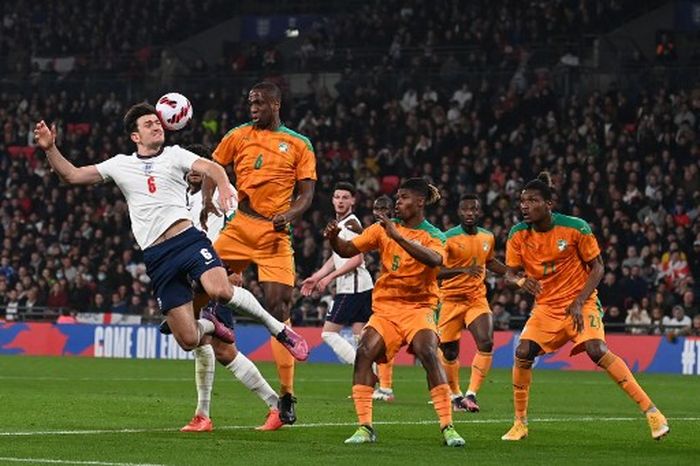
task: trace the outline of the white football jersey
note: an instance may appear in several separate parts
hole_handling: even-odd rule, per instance
[[[134,153],[130,155],[118,154],[111,158],[95,165],[103,180],[113,180],[124,195],[128,206],[133,234],[141,249],[146,249],[175,222],[182,219],[190,220],[190,215],[186,201],[187,183],[184,176],[191,170],[193,163],[202,158],[178,146],[165,146],[158,156],[144,157]]]
[[[361,265],[352,271],[336,278],[336,293],[342,293],[344,294],[364,292],[373,288],[373,284],[371,276],[367,270],[365,265],[364,256],[363,257]],[[338,236],[344,240],[349,241],[359,235],[346,227],[346,225],[349,221],[354,220],[359,224],[361,224],[359,220],[354,214],[351,214],[337,223],[341,230]],[[333,251],[333,261],[336,270],[345,264],[350,258],[343,258]]]
[[[220,232],[225,226],[227,222],[234,216],[237,209],[237,198],[232,201],[232,208],[225,215],[219,216],[211,212],[207,218],[207,229],[206,233],[212,244],[218,237]],[[202,192],[200,190],[193,194],[187,194],[190,217],[194,224],[198,229],[202,229],[200,222],[200,214],[203,208],[202,199]],[[212,197],[214,203],[218,208],[218,188],[216,188]],[[230,186],[235,196],[237,192],[232,184]]]

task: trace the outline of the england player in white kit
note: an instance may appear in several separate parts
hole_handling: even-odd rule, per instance
[[[92,184],[113,180],[126,198],[135,239],[143,252],[148,274],[160,307],[176,340],[184,350],[192,350],[198,346],[204,335],[213,334],[222,341],[233,342],[233,333],[211,313],[198,320],[194,318],[191,281],[198,282],[212,299],[228,307],[242,310],[261,320],[295,356],[304,359],[308,356],[308,347],[302,338],[268,313],[246,289],[231,286],[222,264],[205,235],[194,228],[189,217],[183,194],[187,186],[184,177],[191,169],[205,174],[214,180],[220,192],[219,202],[225,210],[229,209],[233,196],[226,173],[221,167],[177,146],[164,146],[164,132],[155,108],[148,104],[142,103],[130,107],[124,118],[124,127],[137,149],[132,155],[119,154],[99,164],[77,167],[63,157],[55,144],[56,132],[55,127],[49,128],[44,121],[38,122],[33,133],[38,146],[46,153],[49,163],[62,179],[71,184]]]
[[[303,295],[308,296],[315,290],[323,291],[334,278],[336,282],[336,293],[332,308],[327,314],[322,333],[322,338],[334,351],[339,359],[346,364],[354,364],[355,348],[338,333],[345,326],[351,326],[357,343],[361,331],[371,315],[371,297],[373,286],[372,278],[366,268],[363,255],[359,254],[351,258],[342,258],[334,252],[322,267],[311,276],[303,281],[301,291]],[[342,229],[339,235],[342,239],[350,240],[358,235],[362,230],[359,219],[352,213],[355,202],[355,186],[346,182],[340,182],[335,185],[332,200],[338,225]]]

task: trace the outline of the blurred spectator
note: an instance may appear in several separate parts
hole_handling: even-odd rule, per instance
[[[57,281],[52,285],[51,290],[47,299],[47,307],[56,309],[61,308],[67,308],[70,302],[68,294],[65,290],[63,285],[61,281]]]
[[[627,316],[625,319],[625,324],[630,325],[627,329],[629,333],[638,335],[641,334],[645,334],[649,332],[649,328],[643,326],[649,326],[652,321],[646,310],[641,308],[635,303],[628,311]]]
[[[664,332],[668,335],[672,335],[687,334],[690,330],[692,323],[691,318],[685,315],[683,307],[679,305],[673,307],[672,312],[672,316],[663,316],[662,323],[664,327]]]
[[[607,310],[603,317],[603,322],[606,328],[606,332],[615,333],[624,333],[625,329],[624,325],[622,325],[626,323],[626,318],[622,313],[619,307],[615,306],[610,306]]]
[[[493,321],[494,329],[497,330],[508,330],[510,327],[510,322],[511,316],[505,309],[503,305],[499,303],[492,304]]]
[[[696,336],[700,336],[700,315],[697,315],[693,318],[692,323],[692,327],[689,333],[689,335]]]

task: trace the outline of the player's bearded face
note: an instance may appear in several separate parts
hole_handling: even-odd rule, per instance
[[[158,149],[164,142],[164,133],[160,119],[155,115],[144,115],[137,120],[137,131],[132,134],[132,138],[137,144],[141,144],[150,149]]]

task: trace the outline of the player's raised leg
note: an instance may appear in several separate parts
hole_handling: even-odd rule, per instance
[[[451,392],[444,370],[438,358],[438,337],[434,330],[424,329],[417,332],[411,342],[411,349],[426,371],[430,393],[434,408],[438,416],[441,429],[446,446],[456,447],[465,446],[465,441],[455,430],[452,423]]]
[[[308,356],[308,346],[305,340],[288,326],[278,320],[269,312],[263,308],[254,296],[244,288],[231,285],[224,267],[216,267],[208,270],[201,275],[200,281],[208,296],[231,309],[239,310],[256,318],[264,324],[277,341],[281,343],[285,353],[290,353],[290,357],[305,360]],[[201,315],[206,318],[211,317],[210,313],[205,312]]]
[[[515,358],[512,374],[513,394],[515,413],[515,417],[514,424],[508,432],[502,436],[502,440],[516,441],[524,439],[528,436],[527,413],[529,398],[529,391],[532,380],[532,366],[535,358],[541,351],[540,346],[533,341],[521,339],[516,349]]]
[[[371,443],[376,442],[376,434],[372,422],[372,398],[373,388],[376,382],[376,377],[372,370],[372,363],[379,359],[385,354],[386,346],[382,335],[372,327],[367,327],[362,334],[358,347],[354,365],[352,395],[358,420],[359,426],[353,435],[344,441],[348,444]]]
[[[620,357],[609,351],[604,341],[600,340],[590,340],[585,342],[585,349],[590,359],[607,372],[611,379],[615,381],[620,388],[637,404],[640,409],[646,416],[650,427],[652,438],[659,440],[671,431],[665,417],[655,406],[650,398],[636,380],[626,363]]]
[[[477,402],[477,395],[491,368],[493,356],[493,326],[492,315],[489,313],[484,313],[475,318],[467,327],[474,338],[477,348],[477,352],[472,360],[469,386],[464,398],[464,404],[467,410],[471,412],[479,412],[480,408]]]

